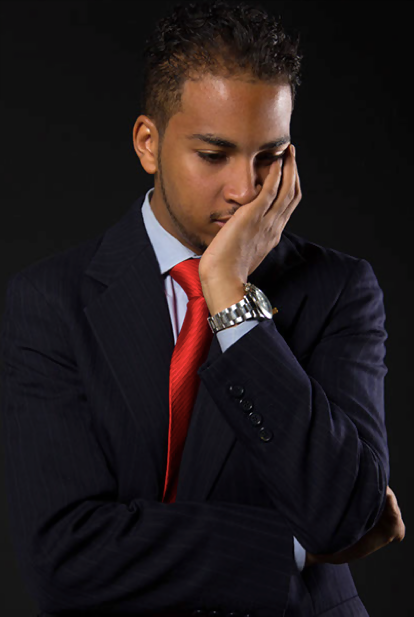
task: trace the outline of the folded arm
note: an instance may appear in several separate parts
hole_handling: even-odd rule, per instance
[[[2,383],[2,411],[6,466],[6,478],[12,536],[18,560],[27,585],[42,610],[52,613],[67,610],[117,614],[186,615],[197,609],[236,611],[268,607],[263,617],[281,612],[286,604],[290,576],[295,569],[292,537],[283,517],[273,510],[239,504],[182,502],[166,504],[138,495],[128,503],[118,501],[117,479],[94,432],[92,415],[72,351],[70,329],[38,289],[24,275],[17,275],[9,281],[0,341],[3,364]]]
[[[247,455],[265,483],[270,497],[289,523],[292,533],[306,550],[313,553],[332,553],[348,547],[358,541],[379,519],[384,508],[389,474],[389,465],[384,413],[385,341],[387,334],[384,328],[385,315],[382,292],[370,264],[363,259],[358,261],[329,316],[315,346],[307,356],[297,359],[272,321],[261,322],[224,352],[200,366],[199,374],[214,401],[245,446]],[[262,441],[257,434],[261,427],[253,427],[242,410],[240,399],[249,400],[263,417],[263,426],[272,433],[270,441]],[[237,398],[231,393],[235,386],[243,387],[243,395]]]

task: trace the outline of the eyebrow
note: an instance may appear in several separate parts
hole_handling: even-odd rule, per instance
[[[196,139],[206,142],[206,143],[220,147],[236,149],[237,148],[237,144],[229,141],[211,133],[205,134],[197,134],[187,135],[186,137],[191,140]],[[286,135],[276,140],[266,143],[259,147],[259,150],[270,149],[277,148],[291,141],[290,135]]]

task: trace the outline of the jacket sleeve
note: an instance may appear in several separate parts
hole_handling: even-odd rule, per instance
[[[246,453],[267,487],[269,497],[290,523],[291,532],[306,550],[313,553],[334,553],[357,542],[378,520],[384,508],[389,474],[389,462],[384,412],[384,378],[388,370],[384,364],[386,332],[383,294],[370,264],[362,259],[357,262],[310,353],[303,358],[297,359],[272,320],[262,321],[222,353],[203,363],[198,372],[214,401],[246,449]],[[253,426],[241,406],[242,401],[247,409],[252,408],[264,418],[261,425]]]
[[[197,609],[253,612],[258,617],[282,616],[287,600],[290,576],[295,570],[292,536],[282,515],[276,510],[229,503],[185,502],[163,503],[138,495],[128,504],[117,500],[117,479],[94,435],[90,413],[70,344],[70,329],[33,283],[20,272],[9,280],[0,338],[2,361],[2,418],[11,534],[21,572],[30,592],[43,611],[56,614],[85,611],[89,615],[190,615]]]
[[[223,352],[227,350],[232,345],[249,331],[260,323],[258,319],[252,319],[240,323],[226,329],[220,331],[216,334],[220,347]],[[303,571],[306,559],[306,552],[295,537],[293,538],[294,544],[294,555],[296,564],[299,571]]]

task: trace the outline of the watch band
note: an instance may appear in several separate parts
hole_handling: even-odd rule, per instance
[[[207,318],[211,329],[214,334],[222,330],[251,319],[257,319],[261,321],[270,317],[267,315],[263,315],[257,308],[253,298],[253,297],[248,294],[253,290],[259,291],[262,296],[268,301],[264,294],[253,285],[250,283],[244,283],[245,295],[242,300],[219,312],[212,316]]]

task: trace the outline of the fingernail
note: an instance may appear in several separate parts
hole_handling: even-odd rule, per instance
[[[296,150],[294,145],[292,144],[291,143],[292,147],[294,156],[296,155]]]

